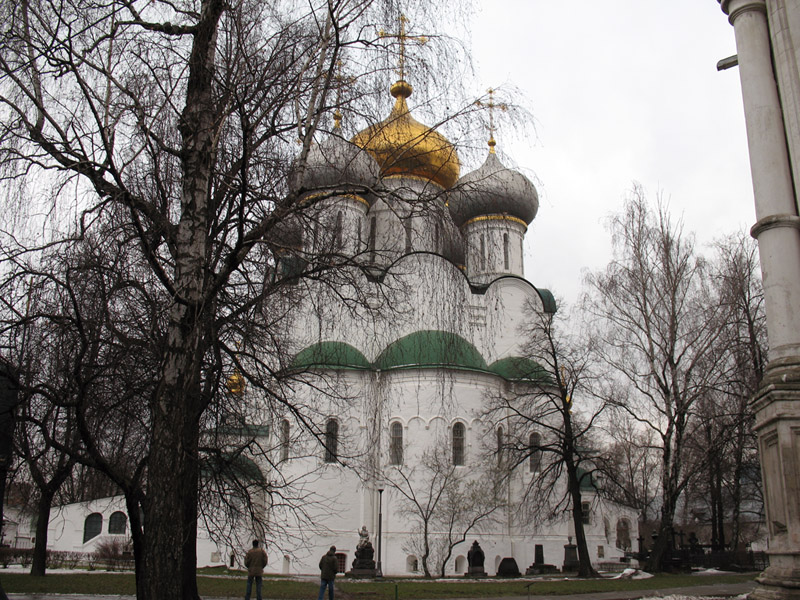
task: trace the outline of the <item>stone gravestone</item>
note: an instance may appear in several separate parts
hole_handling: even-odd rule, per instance
[[[564,545],[564,562],[562,566],[562,572],[578,572],[580,564],[578,559],[577,546],[572,543],[572,538],[570,535],[568,544]]]
[[[487,576],[484,568],[485,556],[477,540],[475,540],[467,554],[468,566],[468,571],[466,575],[472,577]]]
[[[376,576],[376,564],[374,558],[374,549],[369,537],[370,536],[365,525],[359,532],[359,540],[355,552],[355,558],[353,561],[351,570],[345,576],[357,578],[371,578]]]
[[[497,571],[497,577],[519,577],[521,574],[515,559],[512,557],[504,557],[501,561]]]
[[[543,545],[539,544],[535,544],[535,552],[534,563],[526,569],[526,575],[532,575],[551,574],[559,572],[558,568],[554,565],[544,563],[544,558]]]

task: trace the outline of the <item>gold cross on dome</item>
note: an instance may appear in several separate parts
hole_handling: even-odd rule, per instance
[[[398,72],[400,80],[405,80],[405,61],[406,41],[408,40],[417,42],[423,46],[429,39],[425,36],[409,36],[406,32],[406,24],[408,20],[402,12],[399,18],[400,24],[398,33],[393,33],[382,30],[378,32],[379,37],[384,38],[395,38],[399,40],[400,44],[400,52],[398,62]]]
[[[505,112],[509,107],[504,103],[500,103],[498,104],[494,102],[494,94],[495,92],[493,88],[489,88],[487,91],[489,95],[489,102],[483,102],[479,99],[474,103],[479,106],[489,108],[489,129],[490,137],[488,143],[490,149],[490,153],[495,153],[496,142],[494,138],[495,125],[494,124],[494,109],[496,108]]]

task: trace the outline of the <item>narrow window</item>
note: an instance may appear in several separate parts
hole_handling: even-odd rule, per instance
[[[338,423],[335,419],[331,419],[326,423],[325,442],[325,451],[324,460],[328,463],[332,463],[337,461],[338,453],[338,438],[339,428]]]
[[[343,215],[342,211],[338,211],[337,213],[335,225],[334,230],[334,242],[336,250],[341,250],[343,246],[342,228],[343,226]]]
[[[390,464],[395,465],[401,465],[403,461],[403,429],[401,423],[395,422],[391,424],[390,433]]]
[[[290,433],[290,425],[288,419],[283,419],[281,423],[280,445],[281,449],[281,461],[286,461],[289,457]]]
[[[510,261],[509,250],[509,235],[506,233],[503,234],[504,258],[504,269],[508,271],[510,267],[509,265]]]
[[[356,234],[357,244],[356,253],[362,252],[362,230],[363,222],[362,218],[358,218],[356,225]]]
[[[484,271],[486,270],[486,244],[485,235],[481,233],[480,238],[480,258],[481,270]]]
[[[502,466],[503,460],[504,438],[504,433],[502,427],[498,427],[496,432],[497,444],[497,461],[498,467]]]
[[[591,524],[590,503],[585,501],[581,503],[582,519],[583,524],[587,525]]]
[[[93,513],[85,518],[83,541],[84,543],[101,534],[103,517],[100,513]]]
[[[541,467],[542,450],[541,449],[541,435],[537,432],[532,432],[529,437],[529,460],[530,472],[534,473],[539,471]]]
[[[434,252],[439,254],[440,250],[440,243],[439,224],[435,222],[434,231]]]
[[[126,514],[120,511],[113,512],[109,519],[108,534],[125,534],[127,527],[127,518]]]
[[[412,225],[410,217],[407,217],[403,223],[405,231],[405,252],[410,254],[412,247]]]
[[[453,464],[457,466],[461,466],[465,464],[465,428],[464,424],[459,422],[454,424],[452,428],[452,442]]]
[[[370,260],[374,263],[376,256],[375,257],[376,247],[376,217],[373,216],[370,220],[370,227],[368,241],[369,248],[370,254]]]

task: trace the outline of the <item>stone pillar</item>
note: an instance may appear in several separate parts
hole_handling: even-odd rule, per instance
[[[770,544],[770,566],[758,579],[759,585],[751,596],[759,600],[800,600],[800,485],[800,222],[787,147],[785,122],[772,63],[771,42],[766,0],[720,0],[724,12],[728,14],[735,31],[755,199],[757,221],[751,231],[759,245],[770,348],[770,358],[764,378],[753,402],[755,412]]]

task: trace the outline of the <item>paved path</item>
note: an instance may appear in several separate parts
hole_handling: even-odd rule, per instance
[[[531,585],[531,596],[505,597],[502,600],[634,600],[640,598],[660,598],[668,596],[709,597],[727,597],[747,594],[753,590],[755,583],[750,581],[745,583],[705,585],[677,588],[666,588],[646,590],[630,591],[605,592],[556,596],[550,596],[536,595],[536,584]],[[9,600],[136,600],[134,596],[90,595],[16,594],[8,594]],[[227,598],[204,598],[204,600],[238,600]],[[450,599],[454,600],[473,600],[471,599]],[[480,600],[491,600],[486,597]],[[345,598],[344,593],[339,598]]]

